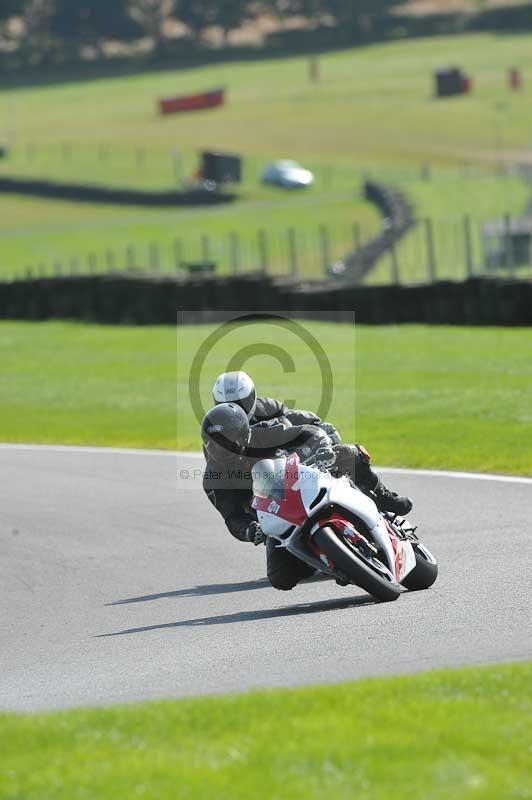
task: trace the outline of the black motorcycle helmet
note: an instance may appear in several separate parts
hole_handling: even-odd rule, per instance
[[[220,449],[239,455],[242,455],[249,441],[250,429],[247,413],[236,403],[221,403],[210,409],[205,416],[201,425],[201,435],[207,455],[214,457],[220,455]]]

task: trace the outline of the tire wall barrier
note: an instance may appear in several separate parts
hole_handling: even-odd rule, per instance
[[[236,199],[234,194],[194,190],[180,192],[176,191],[154,191],[117,188],[19,178],[0,177],[0,193],[13,193],[39,197],[97,203],[113,203],[152,206],[175,206],[210,205],[230,202]]]
[[[315,319],[339,321],[351,320],[354,311],[358,322],[368,324],[409,323],[532,326],[532,281],[475,277],[461,284],[449,281],[417,286],[355,286],[343,287],[326,284],[301,284],[295,281],[275,280],[262,275],[249,275],[182,280],[168,276],[116,275],[44,278],[0,283],[0,318],[26,320],[65,319],[116,324],[176,324],[178,311],[182,322],[194,323],[215,321],[222,318],[222,312],[278,311],[303,318],[307,312]]]
[[[387,186],[368,180],[364,186],[364,193],[367,200],[377,206],[384,218],[383,227],[380,233],[343,259],[343,271],[337,276],[350,283],[359,283],[384,254],[390,250],[414,224],[412,209],[408,200],[403,194]]]

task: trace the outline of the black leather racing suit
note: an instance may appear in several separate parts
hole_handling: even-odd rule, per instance
[[[304,425],[315,425],[321,421],[319,416],[312,412],[288,409],[285,404],[272,398],[266,397],[257,397],[256,405],[254,413],[250,420],[250,425],[254,425],[260,422],[269,421],[276,419],[282,422],[286,420],[292,424],[297,426]]]

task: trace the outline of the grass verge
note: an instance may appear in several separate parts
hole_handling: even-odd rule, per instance
[[[416,467],[440,467],[532,475],[532,337],[529,329],[478,328],[434,326],[358,326],[305,322],[304,326],[320,341],[331,363],[335,383],[328,417],[337,425],[346,441],[364,441],[376,463]],[[199,346],[212,331],[212,326],[136,328],[64,323],[1,323],[0,328],[0,441],[13,442],[69,443],[190,449],[199,450],[198,424],[189,403],[189,377]],[[209,408],[211,383],[241,348],[256,344],[282,347],[293,358],[295,373],[286,373],[271,354],[254,355],[243,365],[257,380],[259,392],[283,399],[291,398],[295,407],[317,409],[322,392],[316,360],[301,341],[285,331],[262,325],[235,329],[212,349],[199,377],[202,403]]]
[[[251,798],[339,798],[438,800],[531,798],[530,745],[532,737],[531,662],[511,665],[430,672],[407,677],[372,679],[329,686],[255,692],[247,694],[35,715],[0,715],[1,762],[0,767],[0,799],[55,800],[97,797],[101,800],[139,797],[247,800]]]

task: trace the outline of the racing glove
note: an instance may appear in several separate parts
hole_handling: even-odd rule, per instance
[[[326,471],[332,467],[336,460],[336,454],[330,442],[328,442],[321,445],[315,453],[314,456],[314,462],[320,471]]]
[[[249,524],[246,533],[246,540],[251,543],[257,546],[263,543],[267,538],[264,534],[258,522],[254,521]]]
[[[341,437],[334,425],[330,423],[326,422],[321,422],[316,426],[323,430],[329,437],[334,445],[341,444]]]

